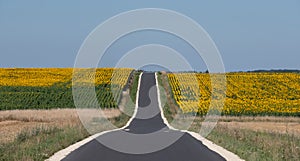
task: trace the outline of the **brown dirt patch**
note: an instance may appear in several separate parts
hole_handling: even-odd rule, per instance
[[[0,124],[0,143],[4,143],[9,142],[14,140],[14,139],[17,135],[19,133],[24,129],[28,129],[40,126],[45,126],[46,124],[47,123],[37,122],[30,122],[12,121],[1,121]]]
[[[91,109],[82,109],[78,110],[74,109],[52,109],[50,110],[18,110],[0,111],[0,143],[6,143],[14,140],[19,133],[23,130],[31,129],[42,126],[45,127],[51,127],[55,126],[58,127],[71,126],[75,126],[79,124],[80,120],[78,116],[78,112],[80,112],[80,118],[86,119],[90,119],[102,117],[104,114],[108,118],[118,117],[122,113],[117,109],[112,109],[102,110],[102,115],[99,110]]]
[[[254,131],[266,132],[271,133],[275,133],[288,134],[300,136],[300,117],[280,117],[270,116],[244,117],[222,116],[218,119],[217,126],[224,127],[227,129],[232,129],[236,130],[243,129]],[[193,122],[190,128],[190,130],[195,131],[199,131],[204,120],[204,117],[187,117],[183,118],[179,118],[179,121],[176,122],[174,127],[180,128],[183,125],[185,125],[185,122],[192,122],[190,121],[193,120]],[[192,119],[190,120],[186,120],[188,119]]]
[[[264,121],[260,122],[238,122],[234,121],[232,122],[219,122],[218,124],[222,126],[224,126],[231,129],[244,129],[256,131],[272,132],[286,134],[286,133],[289,134],[300,135],[300,123],[298,122],[268,122]]]

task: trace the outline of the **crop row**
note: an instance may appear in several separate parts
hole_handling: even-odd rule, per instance
[[[72,91],[72,87],[79,89],[80,94],[75,97],[76,99],[85,100],[80,102],[81,107],[98,107],[98,105],[103,108],[112,108],[117,107],[122,93],[133,70],[131,69],[119,68],[121,69],[109,68],[85,69],[57,68],[27,68],[3,69],[0,69],[0,110],[23,109],[40,109],[63,108],[75,108]],[[96,93],[97,100],[93,100],[86,91],[89,88],[94,88]],[[73,78],[73,84],[71,83]]]
[[[175,101],[179,105],[183,112],[190,113],[196,113],[200,115],[205,115],[209,109],[219,110],[224,115],[272,115],[295,116],[300,116],[300,75],[293,73],[227,73],[226,75],[216,74],[192,73],[179,73],[173,74],[169,73],[168,76],[169,81]],[[214,88],[211,87],[213,82]]]

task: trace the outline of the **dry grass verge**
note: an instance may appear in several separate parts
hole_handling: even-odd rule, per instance
[[[72,126],[77,126],[81,124],[78,114],[79,112],[82,118],[86,117],[91,119],[94,118],[99,117],[99,110],[91,109],[52,109],[50,110],[18,110],[0,111],[0,143],[7,143],[13,141],[17,136],[21,132],[26,129],[32,129],[36,127],[50,128],[55,127],[60,128]],[[102,110],[103,114],[108,118],[118,117],[122,113],[117,109],[110,109],[108,110]]]
[[[238,130],[242,129],[247,130],[262,132],[278,133],[283,134],[287,134],[300,136],[300,118],[298,117],[271,117],[267,116],[263,117],[233,117],[221,116],[218,121],[217,125],[220,127],[224,127],[229,129]],[[182,122],[186,121],[186,119],[194,119],[192,124],[191,126],[191,130],[195,131],[200,129],[202,123],[204,119],[203,117],[191,117],[189,118],[187,117],[182,120]]]
[[[98,121],[105,118],[99,116],[99,110],[83,109],[79,110],[81,117],[79,117],[76,109],[58,109],[56,110],[24,110],[0,111],[0,116],[1,120],[0,125],[0,160],[13,160],[17,161],[21,160],[25,161],[40,160],[44,160],[48,158],[56,152],[89,136],[91,133],[86,131],[86,127],[82,125],[81,119],[86,117],[90,120],[92,124],[98,127],[102,126],[101,122]],[[103,110],[104,115],[117,127],[122,126],[129,120],[129,116],[122,114],[118,109],[113,109],[111,110]],[[95,132],[107,130],[104,126],[103,128],[98,128]]]
[[[264,116],[262,117],[258,116],[254,117],[248,116],[235,117],[227,116],[221,116],[219,119],[216,127],[210,133],[207,138],[213,142],[236,154],[240,157],[248,161],[298,161],[300,157],[300,117],[286,117]],[[182,129],[187,122],[192,122],[189,128],[190,131],[199,132],[204,118],[199,116],[193,117],[190,115],[186,115],[177,117],[176,114],[181,112],[177,106],[171,94],[167,79],[163,76],[159,77],[159,83],[165,88],[161,92],[161,99],[167,99],[167,102],[164,107],[164,115],[172,126],[176,128]],[[176,120],[175,125],[172,124],[174,119]]]

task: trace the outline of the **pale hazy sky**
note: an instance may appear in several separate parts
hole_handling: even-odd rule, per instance
[[[216,44],[222,56],[226,71],[254,70],[255,69],[300,69],[300,0],[257,0],[247,1],[233,0],[191,1],[187,2],[183,1],[160,0],[144,1],[108,1],[102,2],[98,1],[52,0],[45,1],[39,0],[0,0],[0,67],[73,67],[74,61],[77,53],[84,40],[87,36],[94,28],[107,19],[117,14],[134,9],[143,8],[161,8],[173,10],[181,13],[193,19],[201,25],[209,34]],[[189,54],[195,52],[186,44],[179,46],[171,42],[180,40],[169,34],[151,31],[133,33],[120,40],[110,47],[105,56],[105,61],[100,65],[105,66],[114,66],[115,61],[125,52],[138,46],[150,43],[156,43],[163,44],[175,49],[185,56],[197,70],[205,70],[205,65],[201,62],[195,62],[194,57]]]

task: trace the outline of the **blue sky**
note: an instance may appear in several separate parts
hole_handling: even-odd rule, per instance
[[[215,0],[209,1],[163,1],[159,0],[145,1],[108,1],[104,2],[94,1],[72,1],[50,0],[46,1],[36,0],[16,1],[18,0],[0,0],[0,67],[73,67],[76,55],[82,43],[87,36],[94,28],[107,19],[119,13],[134,9],[143,8],[163,8],[173,10],[181,13],[193,19],[201,25],[209,34],[216,44],[222,56],[226,71],[233,71],[263,69],[300,69],[300,0],[295,0],[284,1],[280,0],[266,0],[262,1],[256,0],[246,2],[238,0],[219,1]],[[120,45],[112,46],[110,50],[106,53],[106,58],[102,65],[105,66],[113,66],[120,53],[125,52],[127,48],[154,42],[159,43],[166,44],[172,47],[173,35],[167,35],[163,33],[157,33],[146,32],[128,36],[126,41],[119,41]],[[197,64],[196,70],[205,70],[205,65],[201,62],[193,62],[194,59],[188,53],[194,52],[186,45],[177,49],[190,60],[193,64]]]

